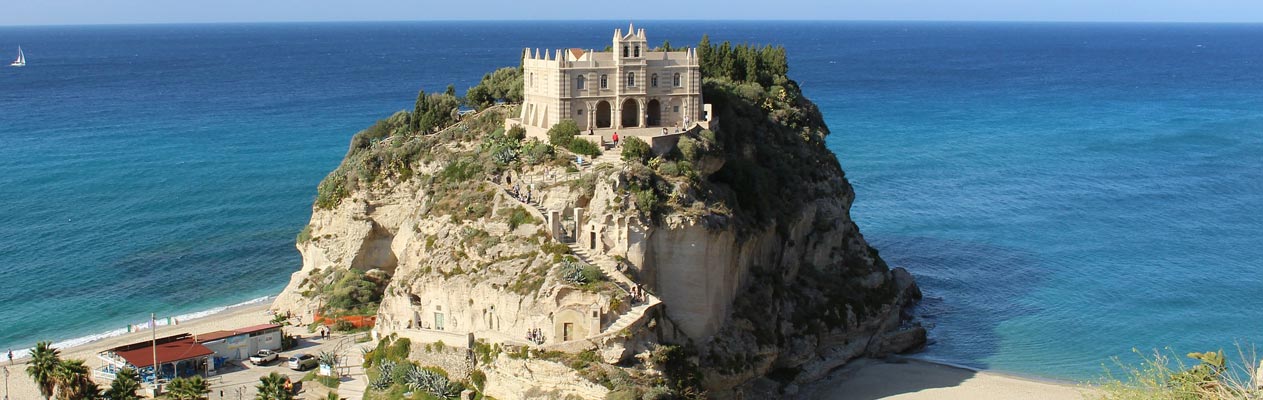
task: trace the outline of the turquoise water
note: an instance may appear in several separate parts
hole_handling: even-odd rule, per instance
[[[1234,339],[1260,343],[1263,320],[1249,304],[1263,296],[1263,278],[1256,272],[1263,250],[1263,74],[1263,25],[654,22],[644,24],[651,41],[686,45],[708,32],[713,39],[785,44],[791,54],[791,75],[821,107],[834,134],[828,139],[857,191],[853,217],[887,260],[914,272],[927,296],[920,310],[935,342],[923,356],[979,367],[1078,380],[1094,376],[1109,356],[1170,345],[1182,352],[1232,346]],[[463,91],[488,70],[516,63],[522,46],[603,48],[618,22],[485,23],[424,23],[30,27],[0,27],[0,56],[22,44],[29,67],[0,69],[0,286],[0,347],[25,347],[40,339],[69,340],[121,328],[149,316],[188,314],[274,294],[300,265],[293,238],[308,218],[316,183],[341,160],[351,133],[410,104],[419,88],[437,92],[451,82]]]

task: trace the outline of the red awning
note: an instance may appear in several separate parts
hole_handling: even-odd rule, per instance
[[[157,343],[156,352],[158,364],[164,364],[203,357],[214,354],[210,349],[198,343],[191,337],[178,340]],[[138,343],[134,345],[129,345],[130,350],[114,351],[117,355],[139,369],[154,365],[154,346],[138,346],[144,343]]]

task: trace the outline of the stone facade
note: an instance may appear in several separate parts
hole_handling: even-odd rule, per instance
[[[563,119],[573,119],[582,130],[659,127],[686,127],[705,118],[701,93],[701,75],[696,50],[691,48],[677,51],[653,51],[643,30],[629,26],[627,34],[615,29],[612,41],[612,51],[597,51],[574,48],[565,50],[525,49],[523,56],[524,99],[517,122],[527,127],[547,129]]]

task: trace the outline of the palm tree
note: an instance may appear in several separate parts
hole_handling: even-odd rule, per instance
[[[256,387],[258,393],[255,398],[257,400],[290,400],[294,399],[293,393],[285,388],[286,377],[273,371],[267,376],[259,378],[261,383]]]
[[[110,388],[104,393],[104,397],[110,400],[138,400],[141,398],[136,393],[141,387],[138,379],[138,375],[134,368],[124,368],[116,373],[115,378],[111,383]]]
[[[36,347],[31,352],[31,360],[26,369],[27,374],[34,380],[38,387],[41,394],[46,400],[52,397],[56,384],[54,378],[54,374],[56,370],[61,363],[59,350],[51,347],[51,342],[47,341],[42,341],[37,343]]]
[[[60,399],[91,399],[96,398],[99,394],[97,385],[91,381],[89,375],[90,369],[85,364],[83,360],[63,360],[55,369],[53,373],[53,379],[56,384],[57,397]]]
[[[200,376],[195,376],[191,378],[176,378],[171,380],[167,385],[168,397],[174,400],[206,400],[206,394],[210,392],[209,384]]]

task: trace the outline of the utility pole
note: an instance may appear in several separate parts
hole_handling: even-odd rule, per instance
[[[159,370],[159,366],[157,362],[156,351],[156,333],[157,327],[155,319],[155,314],[151,312],[151,322],[150,326],[152,338],[152,352],[153,360],[152,358],[153,366],[153,383],[155,390],[154,395],[157,396]]]

